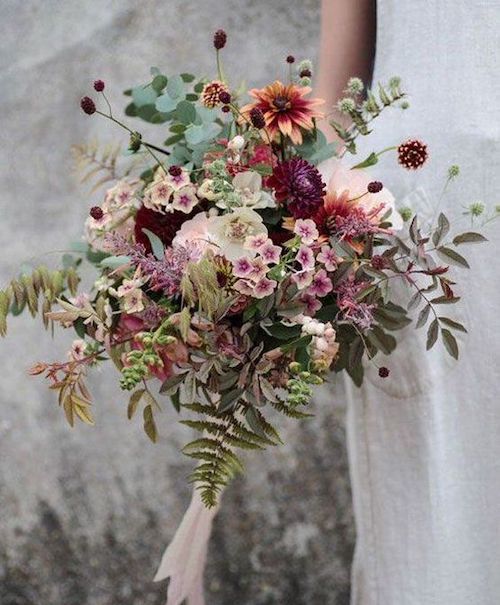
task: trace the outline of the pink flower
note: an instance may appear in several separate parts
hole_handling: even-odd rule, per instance
[[[249,276],[252,280],[257,281],[261,279],[267,274],[268,268],[259,256],[252,261],[252,270]]]
[[[233,287],[236,291],[244,295],[251,296],[254,294],[254,288],[252,282],[248,280],[242,279],[238,279],[235,283]]]
[[[253,292],[253,297],[261,299],[272,294],[277,284],[276,280],[270,280],[264,277],[255,284]]]
[[[307,287],[311,285],[314,273],[311,271],[302,271],[298,273],[293,274],[291,278],[292,282],[296,284],[299,290],[302,290]]]
[[[321,297],[326,295],[333,290],[333,286],[332,281],[327,275],[325,269],[321,269],[313,276],[312,283],[308,290],[308,293],[314,295]]]
[[[269,240],[267,233],[260,233],[255,235],[249,236],[245,239],[244,246],[245,249],[258,252],[262,246],[264,246]]]
[[[179,210],[187,214],[189,214],[198,203],[198,199],[195,194],[195,190],[194,186],[190,185],[175,192],[173,196],[172,208],[175,210]]]
[[[186,247],[195,242],[197,243],[202,253],[208,249],[211,249],[217,251],[218,247],[215,243],[209,231],[210,224],[209,220],[210,220],[204,212],[200,212],[191,219],[184,222],[171,243],[175,246],[182,246]]]
[[[312,250],[305,245],[301,245],[298,251],[296,256],[296,260],[301,264],[304,270],[314,269],[314,256]]]
[[[306,311],[310,316],[314,316],[318,310],[322,307],[322,303],[314,296],[307,293],[303,293],[300,300],[306,304]]]
[[[319,236],[318,230],[314,221],[310,219],[298,219],[295,224],[294,229],[294,233],[298,235],[301,239],[302,243],[307,245],[311,245]]]
[[[316,260],[324,265],[327,271],[335,271],[337,267],[337,258],[335,253],[333,249],[326,245],[321,247],[321,252],[317,255]]]
[[[259,253],[266,264],[274,263],[275,264],[279,263],[281,248],[278,246],[272,244],[271,240],[270,240],[259,249]]]
[[[240,278],[248,277],[252,272],[254,268],[253,264],[248,257],[241,257],[233,262],[233,274],[237,277],[242,277]]]
[[[174,191],[178,191],[183,188],[190,184],[190,177],[188,171],[184,169],[178,171],[174,171],[174,175],[170,170],[164,177],[166,183],[168,183]]]

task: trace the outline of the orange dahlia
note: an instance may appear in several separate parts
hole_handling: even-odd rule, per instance
[[[294,144],[298,145],[302,143],[302,130],[312,130],[314,126],[313,118],[320,118],[324,115],[315,108],[325,102],[321,99],[309,99],[303,98],[311,92],[311,88],[294,84],[285,85],[279,81],[275,82],[261,89],[253,89],[248,93],[256,100],[242,107],[241,112],[248,118],[252,109],[257,108],[264,114],[267,131],[273,139],[280,133],[289,137]]]

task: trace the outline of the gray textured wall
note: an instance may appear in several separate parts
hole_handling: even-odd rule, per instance
[[[75,183],[69,152],[70,145],[97,135],[105,141],[121,135],[98,120],[81,115],[77,102],[97,76],[107,81],[110,97],[116,108],[123,105],[122,89],[147,79],[150,65],[158,65],[167,73],[181,70],[212,73],[211,32],[225,26],[230,36],[226,63],[228,72],[258,84],[283,73],[283,57],[290,52],[302,56],[315,56],[319,24],[319,0],[140,0],[26,0],[0,0],[2,31],[0,38],[0,119],[1,283],[5,283],[22,262],[50,250],[59,250],[79,237],[82,222],[92,201]],[[162,441],[153,447],[143,435],[139,423],[125,420],[125,398],[120,394],[112,367],[93,377],[91,385],[96,401],[97,427],[68,428],[52,396],[40,380],[26,377],[25,369],[34,361],[55,359],[63,355],[71,335],[51,337],[27,317],[12,322],[8,340],[0,342],[0,602],[4,605],[141,605],[164,603],[165,586],[150,582],[160,556],[190,498],[185,479],[191,465],[177,452],[188,436],[167,405],[160,421]],[[335,404],[335,393],[325,392],[317,404],[317,418],[299,425],[284,421],[285,448],[248,457],[248,476],[231,486],[216,522],[210,553],[207,584],[210,604],[347,604],[353,533],[341,406]]]

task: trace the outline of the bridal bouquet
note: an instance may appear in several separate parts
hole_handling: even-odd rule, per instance
[[[352,77],[338,108],[348,126],[331,121],[341,143],[328,143],[317,123],[328,117],[322,101],[311,96],[312,64],[287,57],[285,82],[277,80],[258,90],[233,89],[224,75],[220,55],[227,36],[221,29],[214,36],[218,74],[216,79],[201,79],[186,73],[167,75],[152,67],[150,81],[124,92],[130,99],[125,115],[157,125],[162,143],[153,143],[114,116],[101,79],[93,83],[100,102],[84,96],[80,107],[89,117],[103,116],[128,132],[128,151],[81,144],[74,151],[86,182],[96,176],[97,190],[110,181],[101,202],[91,207],[84,229],[84,241],[75,245],[57,270],[42,265],[26,270],[0,293],[0,332],[5,335],[7,314],[40,313],[46,328],[56,323],[78,334],[65,361],[35,364],[30,373],[46,375],[70,426],[78,420],[93,425],[91,396],[85,382],[89,371],[110,359],[118,369],[121,388],[129,394],[128,418],[141,414],[147,436],[154,442],[159,438],[155,419],[162,408],[156,392],[169,398],[184,424],[200,433],[183,451],[198,462],[190,478],[207,508],[214,507],[223,488],[243,468],[238,451],[278,445],[281,441],[276,421],[271,422],[269,408],[299,420],[310,416],[310,401],[315,389],[329,374],[346,371],[357,385],[362,383],[365,363],[376,364],[381,379],[389,377],[389,368],[377,364],[378,355],[394,353],[398,332],[412,322],[408,311],[416,311],[416,328],[427,328],[427,349],[440,340],[449,354],[458,359],[459,352],[454,332],[466,329],[442,310],[459,301],[449,265],[469,267],[460,250],[464,244],[486,239],[476,231],[450,235],[450,222],[440,213],[432,225],[420,221],[408,207],[398,212],[388,187],[367,172],[383,154],[393,153],[403,169],[416,170],[428,160],[426,144],[413,139],[352,162],[358,138],[369,134],[374,120],[388,108],[406,109],[408,105],[398,77],[365,92],[362,81]],[[97,268],[98,277],[89,291],[78,291],[81,261],[89,261]],[[407,285],[408,300],[396,300],[392,285],[398,281]],[[449,169],[448,182],[459,174],[456,166]]]

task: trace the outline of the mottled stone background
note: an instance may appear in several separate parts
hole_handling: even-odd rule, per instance
[[[1,283],[5,283],[23,262],[51,250],[61,250],[80,236],[82,222],[93,201],[74,180],[69,146],[97,135],[106,142],[122,135],[96,118],[87,118],[78,110],[78,101],[97,76],[106,80],[114,107],[123,107],[122,89],[148,79],[150,65],[157,65],[167,73],[185,71],[212,74],[211,32],[222,25],[231,35],[226,60],[228,72],[258,85],[284,72],[283,57],[290,52],[301,57],[315,56],[319,29],[319,0],[79,0],[0,0],[2,31],[0,38],[0,117]],[[24,317],[12,321],[8,339],[0,344],[1,391],[0,404],[0,604],[5,605],[143,605],[164,603],[165,585],[150,582],[160,557],[190,498],[185,479],[191,466],[177,451],[189,436],[167,404],[160,422],[162,441],[153,447],[144,436],[139,421],[126,421],[125,400],[117,388],[115,371],[110,366],[92,378],[97,426],[69,429],[51,394],[40,380],[26,377],[25,368],[35,360],[62,357],[71,337],[65,333],[53,339],[36,322]],[[226,494],[224,506],[216,521],[207,578],[210,605],[248,604],[347,605],[349,598],[349,567],[354,543],[341,402],[327,390],[316,404],[317,417],[300,425],[283,421],[283,434],[288,444],[283,449],[248,456],[248,476],[237,481]],[[43,262],[53,263],[58,255],[48,255]]]

